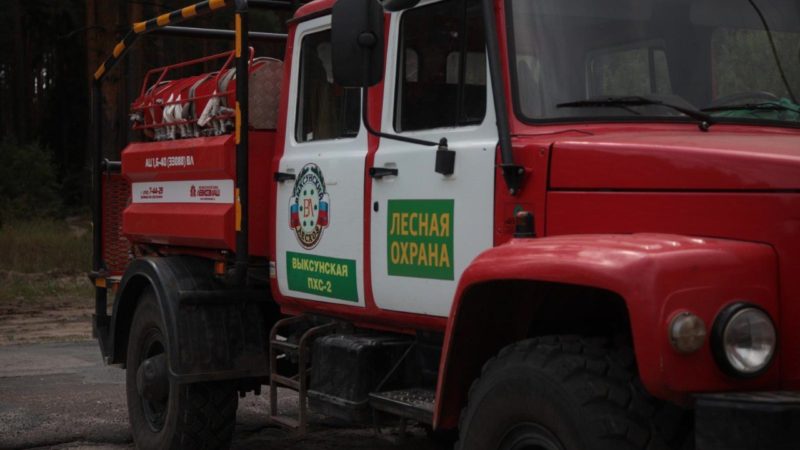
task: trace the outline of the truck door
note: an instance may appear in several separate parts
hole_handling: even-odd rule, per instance
[[[443,316],[448,314],[458,281],[465,268],[478,253],[492,245],[495,147],[498,139],[489,87],[480,3],[475,0],[448,0],[428,4],[392,16],[391,23],[382,122],[383,131],[438,142],[443,136],[456,155],[454,174],[445,175],[435,172],[436,149],[382,138],[373,166],[397,169],[397,175],[372,180],[371,251],[372,290],[378,307],[389,310]]]
[[[331,46],[330,15],[298,24],[294,40],[284,152],[279,165],[276,205],[276,264],[279,291],[284,295],[295,298],[357,306],[364,306],[363,285],[363,237],[364,167],[367,150],[367,136],[360,123],[360,94],[358,89],[346,89],[333,83],[331,64]]]

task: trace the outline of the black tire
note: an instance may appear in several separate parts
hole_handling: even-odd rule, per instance
[[[145,359],[167,351],[164,323],[153,290],[147,289],[140,297],[131,325],[127,354],[126,388],[129,416],[134,441],[138,449],[147,450],[211,450],[228,449],[232,439],[238,402],[237,392],[233,383],[226,382],[179,384],[169,381],[169,390],[165,397],[165,402],[147,400],[137,390],[137,372],[140,365]]]
[[[635,375],[635,366],[632,353],[628,347],[612,346],[606,339],[585,339],[577,337],[555,336],[527,340],[510,345],[485,364],[481,376],[470,388],[468,404],[461,414],[459,440],[455,448],[462,450],[529,450],[655,450],[690,447],[691,416],[677,407],[657,401],[645,392]]]

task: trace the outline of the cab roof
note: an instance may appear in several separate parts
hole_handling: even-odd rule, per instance
[[[294,17],[295,20],[301,19],[310,15],[318,13],[332,8],[336,1],[337,0],[314,0],[310,2],[305,4],[298,9],[295,14]]]

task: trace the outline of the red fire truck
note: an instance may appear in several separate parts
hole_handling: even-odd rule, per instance
[[[789,0],[317,0],[302,5],[282,0],[208,0],[134,25],[94,76],[94,239],[95,331],[106,363],[125,367],[128,405],[135,443],[142,449],[215,449],[230,446],[239,395],[269,386],[271,422],[303,432],[310,409],[357,424],[414,421],[435,430],[458,430],[458,449],[740,449],[797,448],[800,405],[800,3]],[[113,162],[102,147],[102,84],[105,76],[142,34],[233,40],[232,51],[151,70],[129,112],[139,137]],[[293,10],[287,34],[251,31],[247,19],[261,9]],[[199,14],[233,12],[234,31],[175,26]],[[299,392],[298,418],[278,410],[278,386]],[[258,56],[250,45],[259,40],[286,42],[282,60]],[[201,65],[215,70],[186,77],[173,75]]]

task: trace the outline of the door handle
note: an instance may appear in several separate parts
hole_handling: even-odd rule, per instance
[[[279,183],[282,182],[296,179],[296,175],[292,173],[280,172],[275,172],[274,175],[274,180]]]
[[[387,176],[397,176],[399,172],[396,168],[377,167],[373,167],[369,169],[369,174],[372,178],[377,179],[381,179]]]

